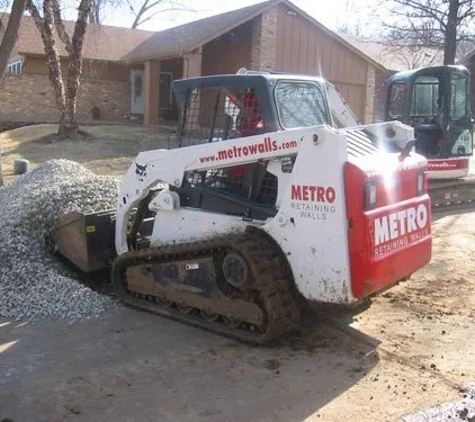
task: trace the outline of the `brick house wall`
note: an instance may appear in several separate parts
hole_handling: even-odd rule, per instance
[[[374,104],[374,122],[380,122],[384,121],[385,102],[387,90],[387,82],[389,78],[395,72],[389,71],[381,71],[377,70],[375,74]]]
[[[251,62],[252,61],[251,69],[265,71],[270,70],[274,70],[276,66],[277,44],[277,23],[278,17],[277,12],[277,8],[274,7],[266,11],[258,17],[253,20]]]
[[[0,121],[22,121],[44,123],[42,122],[57,123],[58,115],[54,97],[53,89],[47,76],[38,74],[25,74],[15,75],[7,74],[0,82]],[[128,81],[102,81],[82,80],[77,105],[77,117],[79,123],[87,123],[93,121],[92,114],[92,108],[98,106],[100,114],[100,120],[107,121],[124,121],[129,118],[130,88]]]

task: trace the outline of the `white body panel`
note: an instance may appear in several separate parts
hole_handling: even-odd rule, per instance
[[[293,272],[295,282],[302,295],[310,300],[332,303],[349,303],[355,300],[351,293],[351,284],[348,241],[348,223],[346,211],[343,165],[347,160],[346,136],[329,130],[320,129],[315,131],[321,141],[317,144],[308,141],[303,142],[277,215],[263,227],[277,242],[287,257]],[[318,195],[318,188],[326,189],[323,197]],[[327,157],[317,162],[308,157]],[[317,187],[315,181],[319,181]]]
[[[428,160],[428,179],[455,179],[464,177],[468,175],[469,171],[470,157],[462,157],[460,158],[436,159],[432,159]],[[466,162],[465,168],[459,169],[457,163],[462,161]]]
[[[268,170],[279,178],[279,187],[276,205],[278,211],[275,217],[262,221],[250,221],[241,217],[219,214],[207,211],[181,207],[177,193],[166,189],[159,192],[149,204],[149,208],[156,213],[151,240],[153,246],[164,244],[203,240],[218,235],[244,231],[248,225],[253,225],[268,233],[278,244],[289,262],[297,288],[307,299],[331,303],[347,304],[356,300],[351,293],[351,283],[348,240],[348,224],[345,199],[344,164],[348,161],[346,132],[324,126],[296,129],[214,143],[201,144],[173,150],[159,150],[144,152],[138,155],[135,162],[128,170],[118,200],[116,230],[116,250],[119,255],[128,251],[126,229],[130,212],[148,193],[157,183],[179,187],[186,171],[222,168],[264,160],[269,161]],[[292,173],[283,173],[280,157],[296,156]],[[402,142],[410,137],[402,136]]]
[[[234,233],[242,233],[249,224],[240,217],[226,215],[186,208],[182,207],[174,210],[162,210],[158,212],[155,218],[151,242],[151,246],[159,246],[163,244],[205,240],[216,236]]]
[[[365,125],[353,128],[351,127],[345,128],[345,130],[358,129],[363,129],[372,134],[382,143],[394,143],[398,148],[403,149],[406,144],[414,140],[414,130],[413,128],[398,121],[392,121],[390,122],[385,122]],[[412,152],[416,151],[415,150],[414,146],[411,151]]]

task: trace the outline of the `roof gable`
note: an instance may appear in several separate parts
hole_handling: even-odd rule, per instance
[[[305,18],[322,31],[355,53],[381,70],[385,70],[382,65],[337,34],[329,29],[288,0],[269,0],[254,5],[213,16],[185,24],[156,33],[125,58],[130,61],[141,61],[170,56],[180,54],[191,51],[256,17],[272,7],[280,3],[284,4],[298,14]]]
[[[152,37],[146,40],[134,51],[129,54],[126,59],[132,61],[140,61],[180,54],[191,51],[207,42],[212,40],[242,24],[259,15],[269,7],[279,2],[279,0],[269,0],[264,2],[254,5],[205,18],[175,27],[155,33]]]

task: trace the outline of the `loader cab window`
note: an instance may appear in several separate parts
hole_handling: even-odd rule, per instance
[[[439,110],[442,104],[439,98],[439,87],[440,83],[439,78],[431,76],[421,76],[415,79],[411,105],[411,118],[414,123],[431,123],[437,121]]]
[[[443,147],[444,128],[446,127],[445,98],[445,86],[443,76],[422,75],[415,77],[412,87],[412,92],[410,108],[410,120],[408,123],[413,127],[416,140],[416,152],[420,153],[430,158],[439,156]]]
[[[406,83],[396,83],[391,86],[389,96],[389,106],[388,108],[389,118],[393,120],[404,120],[404,106],[406,94]]]
[[[253,87],[243,86],[238,87],[214,86],[203,86],[187,90],[184,105],[181,115],[179,133],[181,138],[180,142],[181,146],[220,141],[240,137],[256,135],[265,131],[262,107],[262,102]]]
[[[261,132],[264,126],[263,115],[259,99],[254,88],[248,87],[241,92],[234,89],[229,89],[226,98],[226,114],[232,118],[232,125],[231,129],[235,132],[230,132],[230,137],[245,137],[255,135]]]
[[[322,89],[318,84],[311,82],[289,81],[279,81],[276,86],[275,91],[275,98],[279,117],[282,127],[288,129],[292,128],[314,126],[318,125],[329,124],[330,121],[325,104],[325,98]]]
[[[469,82],[467,77],[461,74],[453,73],[451,76],[451,83],[450,106],[450,118],[454,119],[458,119],[472,116],[471,115],[471,110],[469,98]]]

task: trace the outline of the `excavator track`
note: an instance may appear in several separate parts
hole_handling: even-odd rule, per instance
[[[299,314],[292,274],[285,258],[278,246],[262,233],[255,231],[249,233],[226,236],[205,241],[174,245],[168,245],[154,249],[127,252],[116,259],[112,268],[112,282],[119,297],[126,305],[166,317],[247,343],[264,345],[275,342],[299,322]]]
[[[431,181],[430,183],[429,194],[431,198],[432,207],[432,211],[449,212],[454,209],[471,207],[475,205],[475,178],[471,176],[463,179],[442,181]]]

